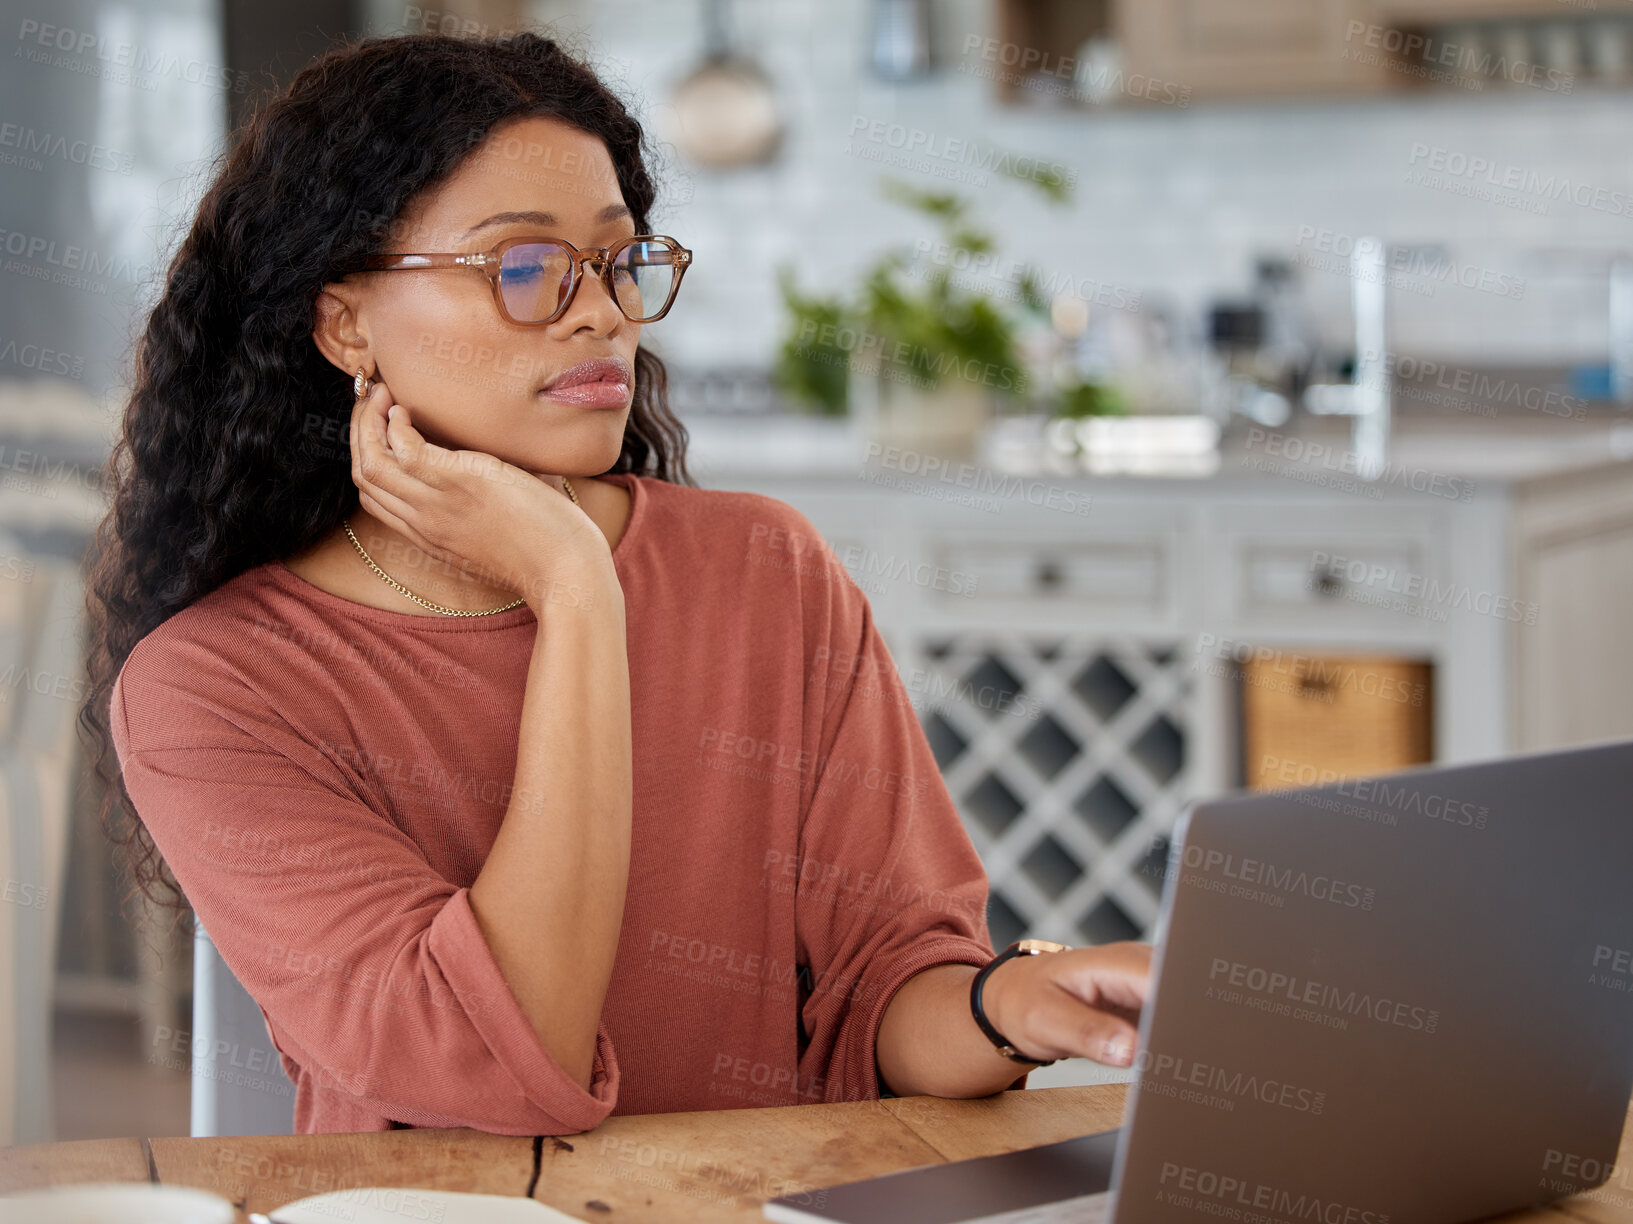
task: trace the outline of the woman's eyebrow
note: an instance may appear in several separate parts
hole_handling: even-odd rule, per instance
[[[461,239],[468,238],[480,230],[494,225],[518,222],[526,222],[552,226],[559,224],[558,218],[550,212],[531,210],[527,211],[508,211],[495,214],[471,227],[461,235]],[[631,210],[625,205],[620,203],[606,206],[594,219],[596,223],[605,223],[631,216]]]

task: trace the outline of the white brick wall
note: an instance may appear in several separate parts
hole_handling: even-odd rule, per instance
[[[1397,291],[1394,343],[1401,352],[1476,360],[1602,360],[1606,347],[1603,248],[1633,249],[1633,219],[1555,199],[1540,216],[1406,181],[1419,143],[1633,196],[1633,166],[1627,153],[1633,95],[1581,87],[1571,97],[1534,91],[1125,110],[1094,114],[1011,109],[996,104],[989,83],[959,70],[964,36],[991,33],[991,6],[978,0],[936,5],[944,66],[932,80],[901,87],[879,81],[866,72],[867,0],[739,0],[730,6],[736,44],[764,64],[777,86],[788,126],[783,150],[771,166],[722,174],[681,170],[679,203],[661,205],[654,223],[698,253],[681,302],[652,338],[672,360],[686,365],[768,361],[783,321],[773,276],[776,263],[793,258],[804,286],[845,286],[881,246],[922,236],[916,218],[878,194],[879,166],[846,151],[853,119],[884,120],[1062,163],[1079,175],[1073,204],[1058,209],[1009,179],[965,189],[1001,236],[1003,254],[1145,291],[1148,303],[1172,302],[1190,322],[1210,297],[1246,291],[1255,253],[1295,254],[1302,226],[1440,245],[1461,265],[1524,279],[1519,300],[1440,282],[1431,297]],[[696,64],[703,48],[699,4],[682,0],[600,0],[592,7],[555,0],[534,0],[534,16],[581,32],[649,122],[662,123],[669,88]],[[1341,339],[1349,330],[1349,281],[1336,274],[1305,270],[1306,293],[1324,333]],[[941,181],[907,169],[893,173],[923,186]]]

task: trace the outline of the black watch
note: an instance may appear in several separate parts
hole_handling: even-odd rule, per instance
[[[986,979],[996,967],[1017,956],[1025,956],[1069,950],[1069,945],[1038,939],[1024,939],[1011,944],[977,973],[971,983],[970,1000],[972,1014],[978,1026],[1001,1054],[1013,1061],[1036,1067],[1052,1065],[1056,1060],[1037,1060],[1021,1054],[987,1019],[981,1001],[982,989]]]

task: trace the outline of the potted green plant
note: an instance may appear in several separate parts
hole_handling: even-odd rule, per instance
[[[921,190],[887,178],[881,185],[886,196],[924,215],[935,225],[937,237],[932,243],[887,249],[868,267],[854,293],[825,296],[801,292],[788,265],[779,269],[777,281],[789,320],[773,373],[779,388],[801,408],[827,415],[856,414],[877,442],[958,458],[970,458],[995,406],[1037,405],[1074,415],[1114,409],[1103,389],[1088,383],[1071,387],[1037,386],[1023,355],[1022,333],[1029,323],[1048,322],[1050,305],[1029,269],[1009,283],[997,277],[984,281],[957,275],[956,268],[991,266],[995,239],[969,221],[970,205],[956,194]],[[1057,203],[1069,198],[1065,183],[1058,178],[1025,178]]]

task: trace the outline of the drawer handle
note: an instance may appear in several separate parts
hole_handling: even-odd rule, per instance
[[[1312,580],[1312,588],[1319,597],[1326,598],[1336,598],[1344,591],[1345,581],[1339,572],[1329,566],[1317,573]]]
[[[1045,560],[1038,564],[1035,575],[1035,581],[1038,588],[1055,589],[1062,585],[1064,577],[1060,564],[1053,560]]]

